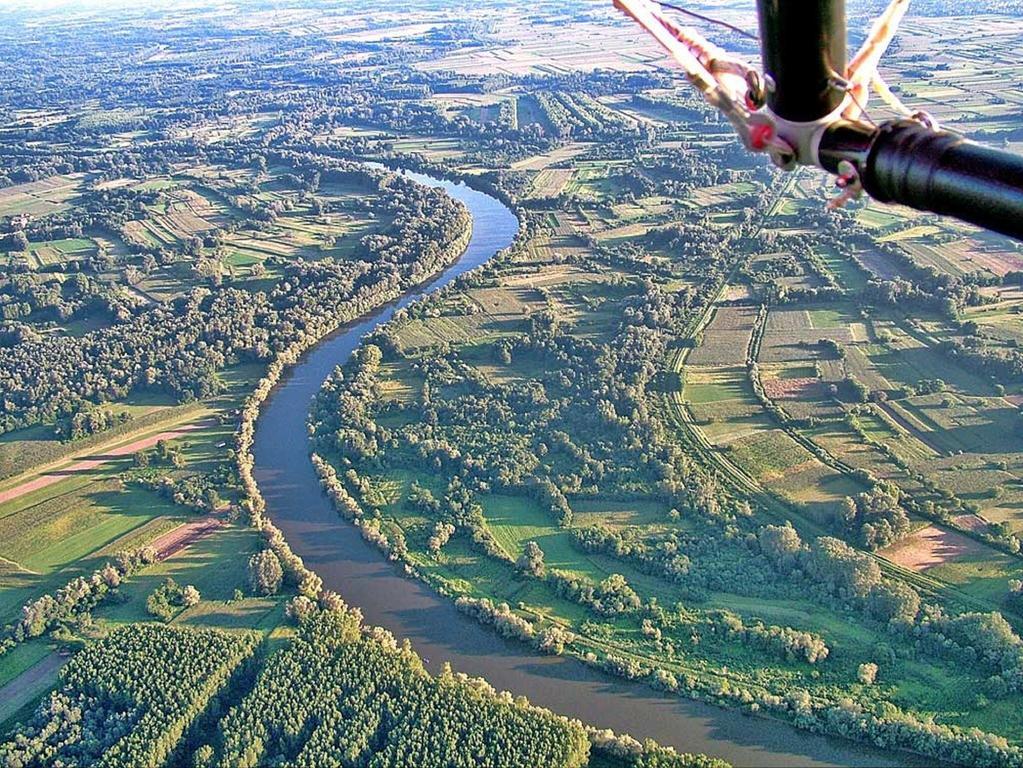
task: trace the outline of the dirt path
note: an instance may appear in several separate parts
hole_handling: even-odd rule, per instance
[[[124,444],[73,463],[46,472],[32,479],[0,493],[0,504],[10,501],[26,494],[46,487],[62,480],[69,475],[90,471],[111,461],[152,447],[162,440],[172,440],[212,424],[210,420],[184,425]]]
[[[10,682],[0,688],[0,723],[14,715],[19,710],[53,685],[56,681],[58,671],[69,659],[55,653],[50,653]]]
[[[928,525],[885,549],[878,551],[880,555],[905,568],[920,572],[945,563],[952,562],[967,556],[985,552],[986,546],[958,532],[933,525]]]
[[[226,524],[221,517],[207,516],[186,523],[160,536],[152,542],[151,546],[156,549],[159,560],[165,560]]]

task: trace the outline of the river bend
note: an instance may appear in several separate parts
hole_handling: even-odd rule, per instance
[[[446,660],[458,671],[485,678],[497,688],[528,696],[529,701],[591,724],[670,745],[682,751],[703,752],[742,766],[887,766],[916,762],[852,743],[801,732],[784,723],[745,715],[698,702],[660,695],[645,686],[609,677],[572,659],[539,655],[522,645],[503,638],[457,611],[452,603],[418,582],[405,577],[336,512],[322,491],[310,461],[306,421],[312,398],[335,367],[345,362],[364,337],[418,297],[440,289],[465,272],[481,264],[512,243],[519,227],[515,215],[497,199],[461,184],[407,172],[414,180],[442,188],[469,208],[473,221],[472,238],[460,259],[429,283],[328,337],[308,352],[285,376],[266,402],[257,422],[253,449],[255,477],[267,503],[268,513],[298,555],[352,606],[360,607],[368,623],[383,626],[400,638],[407,638],[434,672]]]

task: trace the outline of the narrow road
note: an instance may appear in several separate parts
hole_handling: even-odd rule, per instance
[[[150,545],[156,550],[159,561],[165,560],[225,525],[224,518],[208,515],[185,523],[163,534],[154,540]]]
[[[55,684],[58,672],[68,660],[54,652],[46,656],[5,685],[0,688],[0,723],[4,722]]]

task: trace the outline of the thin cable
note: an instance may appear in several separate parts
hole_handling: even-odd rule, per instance
[[[829,86],[840,90],[849,97],[853,104],[859,111],[859,115],[866,119],[872,126],[876,128],[877,124],[867,112],[865,104],[860,101],[855,92],[855,86],[852,81],[843,76],[838,74],[833,68],[830,68]],[[869,98],[869,90],[864,94]],[[843,114],[845,114],[845,110],[843,106]]]
[[[661,0],[652,0],[655,4],[661,7],[672,10],[697,19],[726,28],[740,35],[753,40],[760,40],[757,36],[724,21],[703,15],[698,13]]]
[[[855,93],[853,88],[847,88],[846,92],[859,110],[861,115],[872,127],[877,128],[878,124],[873,120],[867,111],[865,105],[861,103]]]

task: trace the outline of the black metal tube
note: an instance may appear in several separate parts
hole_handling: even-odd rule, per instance
[[[882,202],[897,202],[919,209],[956,217],[985,228],[1023,240],[1023,157],[986,147],[945,131],[935,131],[913,121],[901,121],[883,125],[874,138],[861,173],[861,181],[867,193]]]
[[[833,174],[839,174],[839,166],[842,161],[850,161],[859,172],[865,167],[870,148],[877,133],[877,128],[867,123],[844,120],[839,120],[827,126],[823,134],[817,150],[817,163],[825,170]]]
[[[809,122],[822,118],[836,109],[844,97],[844,92],[830,83],[833,73],[844,76],[846,65],[846,25],[845,0],[757,0],[764,73],[769,77],[767,103],[776,116],[792,122]]]
[[[983,146],[947,131],[934,130],[916,121],[902,120],[885,123],[877,129],[862,123],[837,122],[824,132],[818,150],[818,163],[829,172],[838,173],[841,160],[852,162],[867,194],[881,202],[892,202],[956,218],[1023,240],[1023,157]]]

